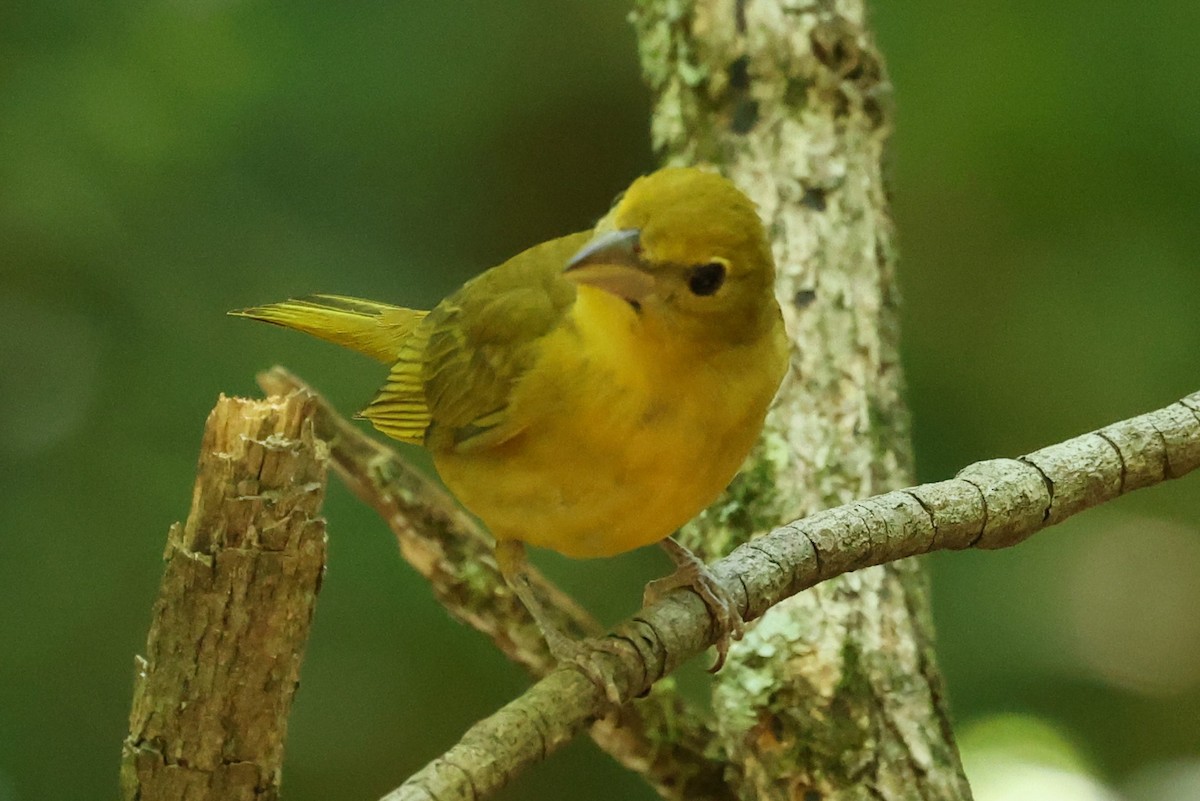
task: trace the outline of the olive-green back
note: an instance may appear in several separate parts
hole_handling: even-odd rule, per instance
[[[559,324],[575,299],[575,286],[561,276],[567,262],[587,241],[591,232],[581,232],[534,246],[468,282],[429,313],[406,340],[383,388],[362,414],[380,430],[401,441],[423,444],[433,450],[480,448],[502,442],[520,430],[507,412],[512,389],[537,357],[537,341]]]

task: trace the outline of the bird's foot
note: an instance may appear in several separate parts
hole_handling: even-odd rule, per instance
[[[601,691],[611,707],[604,716],[608,717],[622,705],[621,693],[612,677],[611,665],[607,665],[602,654],[611,654],[620,658],[622,654],[618,643],[609,637],[575,639],[563,632],[550,617],[530,583],[523,544],[510,540],[497,543],[495,553],[499,569],[509,587],[522,602],[541,632],[552,655],[560,666],[573,666]]]
[[[624,654],[620,645],[608,636],[575,640],[554,629],[543,629],[550,651],[560,666],[572,666],[602,692],[610,707],[606,712],[607,717],[624,705],[621,693],[612,676],[612,667],[603,655],[608,654],[620,659]]]
[[[678,588],[689,588],[696,592],[706,605],[718,634],[714,647],[717,653],[715,662],[708,670],[713,673],[718,672],[725,663],[731,640],[741,640],[745,630],[745,625],[734,598],[717,579],[704,562],[684,546],[672,538],[668,538],[660,543],[678,567],[676,571],[666,577],[649,582],[645,588],[643,600],[644,605],[649,605],[661,599],[666,593]]]

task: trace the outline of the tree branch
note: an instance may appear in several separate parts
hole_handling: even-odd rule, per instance
[[[818,513],[779,528],[739,548],[711,567],[736,599],[747,621],[759,618],[778,602],[828,579],[863,568],[939,550],[1009,547],[1068,517],[1131,491],[1185,475],[1200,466],[1200,391],[1173,405],[1013,459],[988,460],[968,466],[951,480],[895,491]],[[443,801],[485,798],[568,741],[602,709],[604,695],[580,673],[570,667],[556,669],[520,697],[468,730],[459,743],[385,797],[384,801]],[[623,699],[631,698],[712,643],[714,636],[704,603],[690,590],[678,590],[619,625],[610,635],[621,654],[603,653]]]
[[[122,746],[121,795],[129,801],[270,801],[278,797],[286,725],[325,563],[325,523],[317,517],[324,495],[328,450],[312,431],[313,398],[300,393],[259,401],[220,397],[206,424],[192,504],[186,524],[171,527],[164,557],[166,563],[144,657],[138,657],[128,737]]]

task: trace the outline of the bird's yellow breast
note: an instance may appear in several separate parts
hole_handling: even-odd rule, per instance
[[[787,363],[782,321],[774,321],[762,337],[738,346],[709,347],[680,337],[671,327],[645,320],[621,300],[598,290],[581,286],[576,304],[562,324],[539,341],[536,362],[513,390],[508,411],[521,431],[496,447],[462,452],[448,448],[432,454],[441,477],[465,506],[479,516],[499,540],[516,539],[578,558],[613,555],[664,539],[716,498],[739,468],[753,444]]]

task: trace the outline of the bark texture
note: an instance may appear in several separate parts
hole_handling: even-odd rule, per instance
[[[260,401],[221,397],[207,421],[188,522],[171,527],[164,557],[166,563],[144,657],[138,656],[129,732],[122,751],[121,790],[126,801],[271,801],[278,798],[287,721],[325,563],[325,522],[317,517],[324,495],[328,448],[312,434],[313,398],[296,393]]]
[[[909,420],[901,397],[894,246],[883,173],[891,119],[889,85],[860,0],[808,3],[779,0],[644,1],[636,14],[644,73],[656,97],[652,127],[654,142],[670,163],[714,163],[755,200],[771,235],[779,271],[777,291],[794,345],[792,370],[768,422],[762,444],[728,495],[686,530],[686,543],[712,558],[766,530],[771,524],[912,483]],[[829,582],[774,609],[734,648],[713,689],[718,729],[735,794],[748,799],[969,799],[951,730],[934,653],[926,580],[919,566],[899,562]]]

